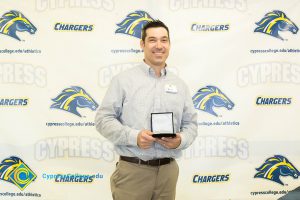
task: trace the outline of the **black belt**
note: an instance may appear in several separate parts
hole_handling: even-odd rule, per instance
[[[174,160],[173,158],[166,158],[156,159],[152,160],[144,161],[136,157],[132,157],[120,156],[120,160],[121,160],[133,163],[147,165],[154,166],[158,166],[168,164]]]

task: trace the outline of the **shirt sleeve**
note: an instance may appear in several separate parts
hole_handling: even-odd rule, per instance
[[[122,124],[119,119],[122,113],[122,109],[125,96],[125,93],[121,86],[120,81],[117,76],[112,80],[100,107],[97,111],[95,119],[95,123],[97,131],[106,138],[112,142],[116,145],[124,145],[137,146],[137,136],[140,131],[129,127]]]
[[[181,139],[181,144],[176,148],[179,149],[185,149],[191,145],[197,136],[198,132],[197,115],[196,109],[194,107],[190,93],[188,88],[186,85],[186,91],[185,100],[182,118],[181,123],[180,131]]]

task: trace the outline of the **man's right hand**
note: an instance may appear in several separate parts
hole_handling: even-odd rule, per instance
[[[138,135],[137,140],[137,145],[142,149],[147,149],[151,147],[153,142],[155,141],[155,138],[152,137],[153,133],[151,131],[147,130],[141,130]]]

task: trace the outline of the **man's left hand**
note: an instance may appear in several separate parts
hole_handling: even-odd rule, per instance
[[[167,137],[157,138],[156,141],[157,142],[166,148],[170,149],[174,149],[178,147],[181,143],[181,137],[179,133],[176,133],[176,137]]]

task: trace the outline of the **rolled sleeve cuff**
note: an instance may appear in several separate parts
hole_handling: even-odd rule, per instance
[[[137,146],[137,137],[140,131],[138,130],[133,129],[134,130],[132,130],[129,132],[129,136],[128,140],[130,141],[128,141],[129,145],[136,146]]]
[[[180,145],[175,149],[184,149],[186,147],[187,143],[187,139],[185,135],[184,134],[180,134],[181,138],[181,142]]]

